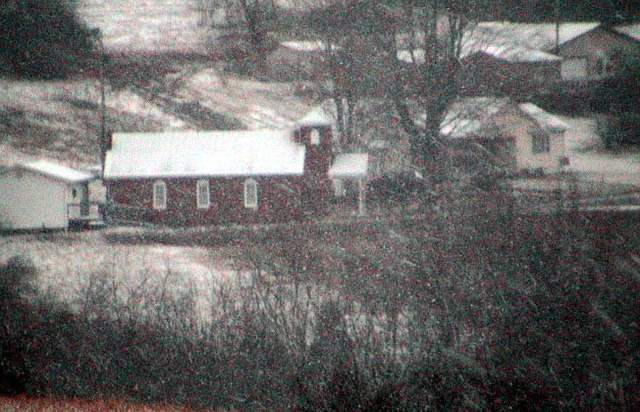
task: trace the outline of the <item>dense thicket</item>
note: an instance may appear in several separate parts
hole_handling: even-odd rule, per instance
[[[637,410],[640,390],[640,335],[637,330],[640,321],[637,234],[633,229],[634,215],[578,215],[560,198],[555,214],[518,214],[514,204],[494,193],[467,190],[466,196],[451,187],[451,198],[443,198],[432,212],[386,222],[327,227],[306,225],[271,230],[240,241],[230,254],[240,280],[233,286],[215,290],[207,324],[198,326],[192,294],[176,295],[149,283],[135,295],[127,297],[104,269],[91,275],[80,306],[74,313],[34,299],[26,300],[20,279],[32,277],[32,266],[15,259],[0,268],[1,289],[3,368],[11,371],[15,389],[66,396],[108,396],[231,409],[374,410]]]
[[[501,18],[506,20],[526,22],[551,22],[559,18],[562,21],[596,21],[616,23],[638,17],[640,3],[636,0],[530,0],[526,1],[516,0],[503,0],[495,2],[496,6],[492,12],[495,18]]]
[[[4,0],[0,6],[0,60],[4,71],[12,75],[26,78],[41,79],[64,78],[80,72],[93,62],[92,55],[93,45],[90,31],[80,23],[74,11],[74,1],[66,0]]]

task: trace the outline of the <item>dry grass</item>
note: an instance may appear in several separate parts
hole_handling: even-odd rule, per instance
[[[53,412],[100,412],[105,411],[138,412],[193,412],[202,410],[159,404],[144,404],[128,401],[109,399],[85,400],[75,399],[75,400],[44,397],[44,398],[24,396],[16,397],[0,397],[0,412],[11,412],[15,411],[32,412],[40,411]]]

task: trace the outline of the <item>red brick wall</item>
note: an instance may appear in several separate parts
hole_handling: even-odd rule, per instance
[[[249,209],[244,207],[244,184],[246,177],[209,179],[210,185],[210,207],[206,209],[198,209],[196,198],[196,184],[199,178],[173,178],[163,179],[167,189],[167,209],[154,211],[152,202],[153,196],[153,184],[158,179],[126,179],[106,182],[112,206],[108,209],[110,217],[120,220],[184,226],[207,224],[243,223],[259,223],[299,219],[309,214],[324,214],[329,200],[330,184],[327,178],[287,177],[276,177],[251,177],[258,182],[258,209]]]

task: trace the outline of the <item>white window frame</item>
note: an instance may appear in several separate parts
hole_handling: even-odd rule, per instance
[[[310,144],[313,145],[319,145],[320,143],[320,133],[318,129],[317,128],[313,128],[310,132]]]
[[[153,185],[153,209],[158,210],[165,210],[167,206],[167,190],[166,183],[161,180],[156,180]]]
[[[197,209],[208,209],[210,206],[210,184],[208,179],[201,179],[196,182],[196,193]]]
[[[252,209],[258,209],[258,184],[255,180],[250,178],[245,180],[244,185],[244,204],[245,208]]]
[[[551,143],[549,134],[542,131],[534,130],[530,132],[532,145],[532,154],[539,154],[550,153],[550,147]]]

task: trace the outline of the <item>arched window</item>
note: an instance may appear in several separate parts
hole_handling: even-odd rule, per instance
[[[210,190],[209,181],[206,179],[202,179],[197,181],[196,189],[197,205],[198,209],[206,209],[210,207]]]
[[[244,202],[245,208],[256,209],[258,208],[258,185],[256,181],[252,179],[247,179],[244,183]]]
[[[167,191],[165,182],[159,180],[154,182],[153,189],[153,208],[157,210],[162,210],[166,209],[167,199]]]
[[[313,128],[310,133],[310,141],[311,145],[319,145],[320,143],[320,134],[318,129],[317,128]]]

